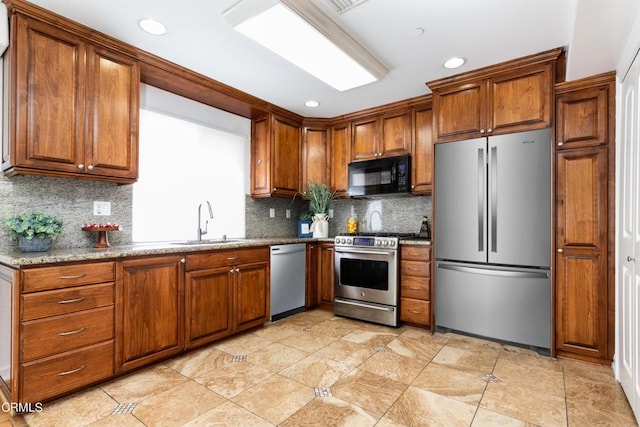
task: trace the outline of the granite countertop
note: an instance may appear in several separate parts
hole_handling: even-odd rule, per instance
[[[221,249],[229,249],[297,243],[318,242],[333,242],[335,238],[323,238],[315,239],[311,238],[283,237],[275,237],[273,238],[251,239],[232,239],[225,243],[181,244],[177,242],[163,242],[114,246],[105,249],[87,248],[77,248],[55,249],[45,252],[26,253],[17,251],[0,252],[0,263],[11,267],[18,268],[25,266],[80,261],[113,259],[136,256],[152,255],[175,254]],[[430,245],[431,241],[424,239],[413,238],[400,240],[400,244],[424,245]]]

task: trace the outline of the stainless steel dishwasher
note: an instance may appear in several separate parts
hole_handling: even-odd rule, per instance
[[[296,313],[304,311],[305,301],[306,252],[306,243],[300,243],[298,244],[288,244],[271,246],[271,253],[270,257],[271,269],[271,284],[270,313],[272,321],[280,319]]]

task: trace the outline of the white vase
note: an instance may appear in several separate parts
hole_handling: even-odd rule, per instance
[[[314,238],[324,238],[328,237],[329,226],[328,221],[328,215],[323,213],[314,214],[313,220],[311,225],[311,229]]]

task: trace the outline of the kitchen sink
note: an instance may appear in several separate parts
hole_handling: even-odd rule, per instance
[[[238,239],[211,239],[207,240],[191,240],[171,242],[171,244],[176,245],[187,245],[191,246],[204,245],[221,244],[237,242],[240,240]]]

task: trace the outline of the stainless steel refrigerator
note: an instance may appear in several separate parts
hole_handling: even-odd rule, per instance
[[[551,129],[538,130],[435,145],[435,211],[434,215],[436,271],[435,278],[435,319],[438,327],[545,349],[550,349],[551,340]]]

